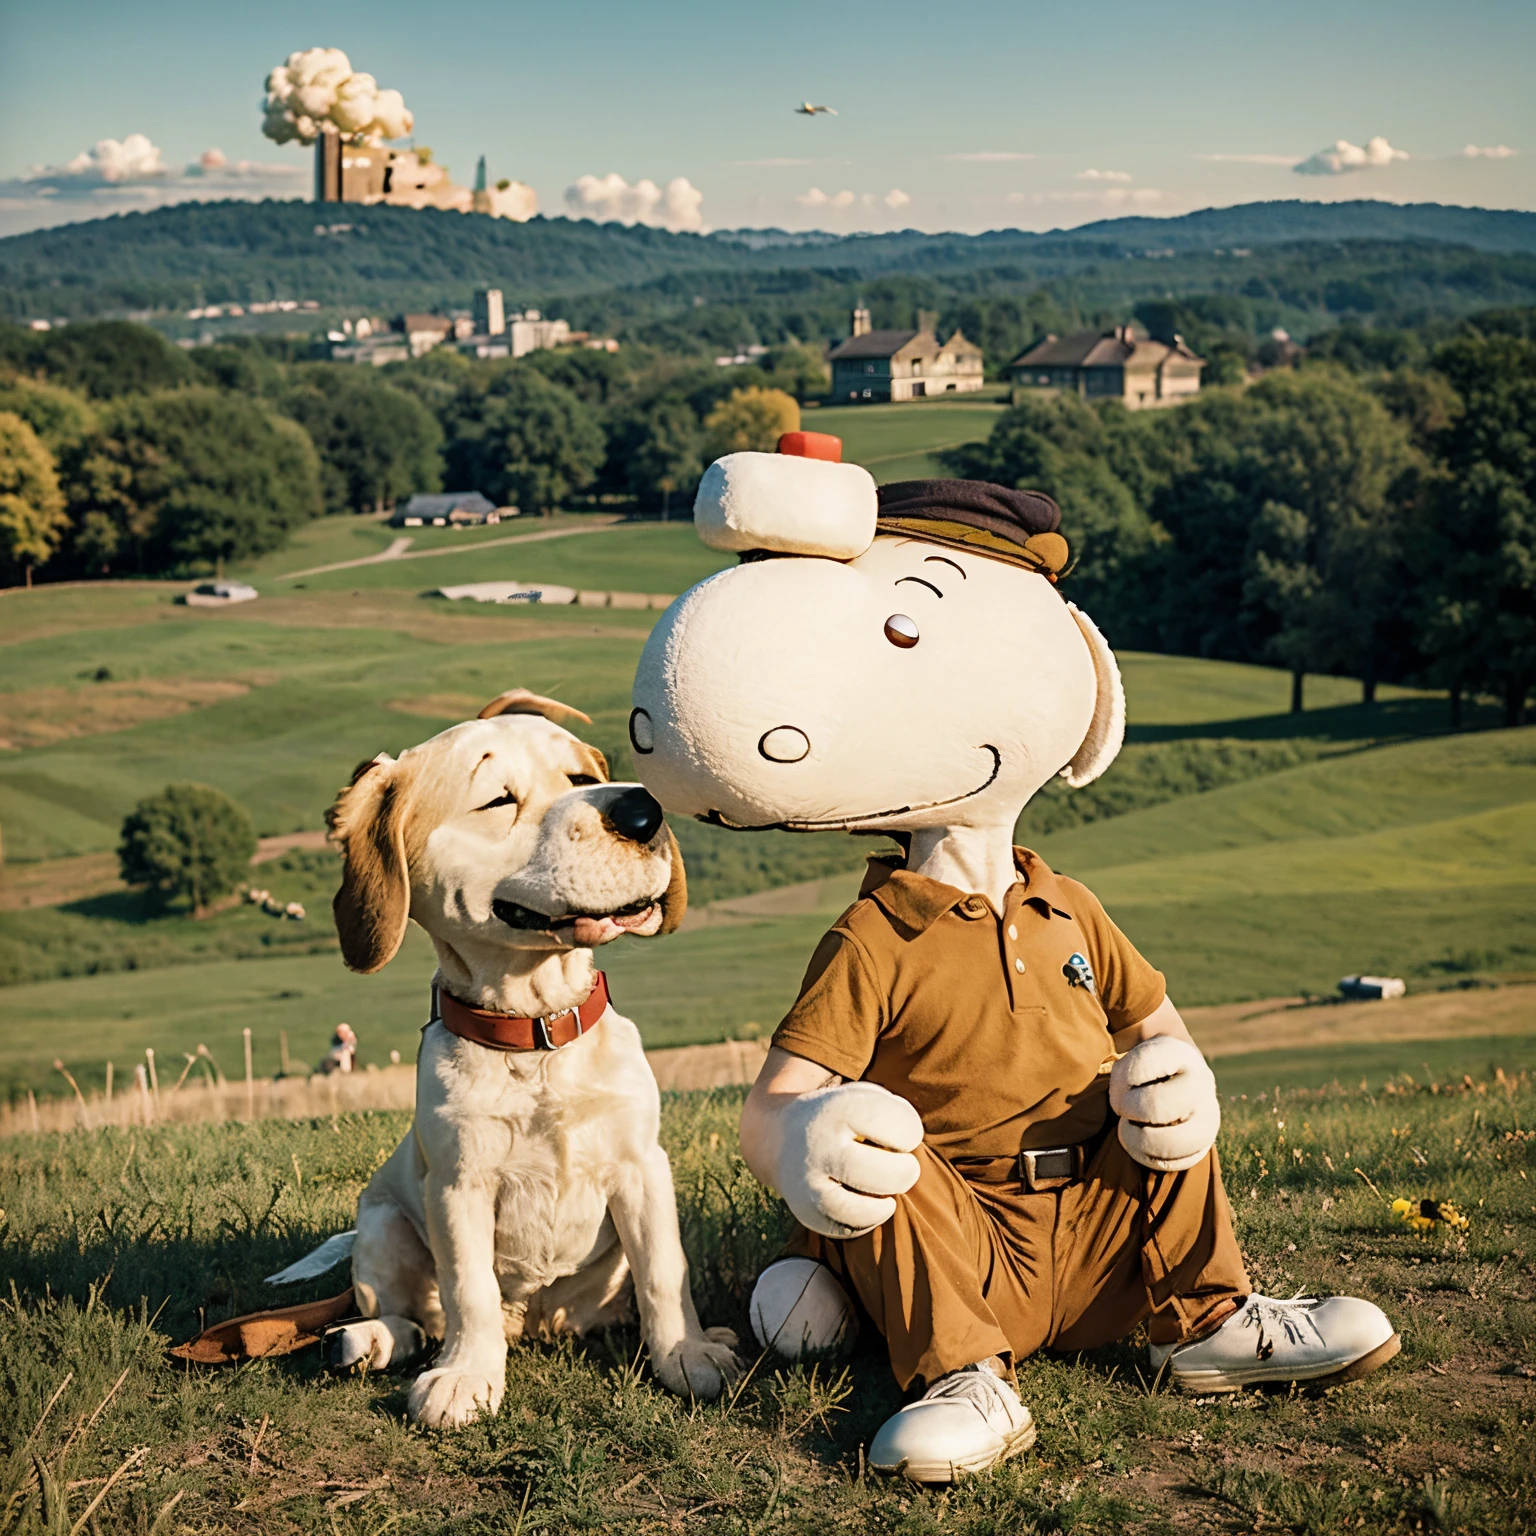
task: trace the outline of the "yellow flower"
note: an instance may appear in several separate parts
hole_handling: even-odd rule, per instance
[[[1399,1198],[1392,1201],[1391,1212],[1418,1234],[1428,1233],[1438,1222],[1454,1228],[1464,1229],[1470,1226],[1468,1218],[1460,1212],[1452,1202],[1427,1199],[1412,1201],[1405,1198]]]

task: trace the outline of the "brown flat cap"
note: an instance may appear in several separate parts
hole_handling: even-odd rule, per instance
[[[901,532],[936,543],[970,549],[1035,570],[1053,580],[1068,566],[1068,545],[1059,532],[1060,510],[1052,498],[1040,492],[1012,489],[984,481],[935,479],[897,482],[878,487],[878,532]]]

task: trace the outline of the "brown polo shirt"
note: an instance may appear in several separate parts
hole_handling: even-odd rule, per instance
[[[872,857],[858,900],[823,938],[809,966],[799,998],[773,1036],[773,1043],[846,1079],[876,1082],[912,1102],[924,1122],[927,1143],[949,1158],[1006,1157],[1020,1150],[1082,1143],[1101,1129],[1107,1116],[1108,1069],[1115,1048],[1110,1035],[1145,1020],[1165,998],[1164,977],[1137,952],[1084,885],[1053,873],[1036,854],[1015,849],[1019,880],[1008,891],[1001,917],[987,900]]]

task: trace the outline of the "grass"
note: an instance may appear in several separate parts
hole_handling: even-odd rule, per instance
[[[0,1516],[17,1535],[85,1528],[89,1502],[99,1530],[313,1533],[595,1531],[965,1533],[1280,1529],[1315,1536],[1356,1530],[1527,1532],[1536,1498],[1536,1434],[1528,1371],[1536,1354],[1536,1090],[1507,1063],[1485,1077],[1482,1052],[1470,1051],[1439,1074],[1350,1088],[1266,1088],[1227,1100],[1221,1147],[1242,1246],[1256,1284],[1270,1294],[1344,1290],[1383,1304],[1404,1334],[1404,1355],[1368,1381],[1345,1388],[1195,1401],[1153,1389],[1138,1339],[1076,1358],[1035,1357],[1020,1367],[1021,1390],[1042,1428],[1035,1451],[991,1475],[936,1492],[866,1476],[860,1451],[899,1401],[878,1342],[866,1333],[848,1360],[805,1371],[760,1366],[731,1403],[691,1406],[654,1385],[632,1327],[603,1339],[517,1348],[499,1416],[461,1431],[430,1435],[403,1424],[405,1377],[324,1378],[312,1353],[215,1372],[167,1361],[162,1349],[207,1322],[272,1303],[259,1277],[351,1220],[358,1190],[408,1124],[403,1114],[18,1138],[0,1148],[0,1262],[13,1287],[0,1316]],[[745,1304],[755,1274],[779,1244],[785,1213],[745,1172],[734,1143],[739,1092],[669,1097],[663,1119],[701,1314],[746,1333]],[[1455,1198],[1472,1227],[1418,1238],[1393,1219],[1380,1196]]]
[[[984,439],[1007,406],[1000,399],[971,396],[909,403],[831,406],[804,413],[804,427],[842,437],[845,460],[866,466],[880,484],[907,479],[942,477],[945,473],[938,455],[948,449]]]

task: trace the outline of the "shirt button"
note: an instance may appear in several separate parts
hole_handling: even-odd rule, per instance
[[[1016,958],[1014,963],[1016,970],[1020,973],[1024,973],[1026,969],[1024,961],[1020,958]]]
[[[1008,930],[1008,936],[1010,940],[1016,941],[1018,937],[1018,931],[1016,925],[1010,923]]]

